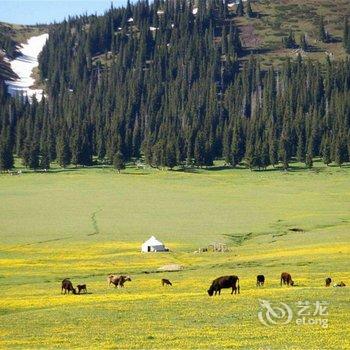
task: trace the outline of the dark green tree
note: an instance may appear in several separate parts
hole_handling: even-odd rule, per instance
[[[347,15],[344,20],[344,26],[343,41],[343,45],[345,49],[345,50],[349,55],[350,53],[350,28],[349,23]]]
[[[319,40],[325,43],[329,42],[329,34],[326,30],[324,24],[324,20],[322,16],[319,20],[318,27],[318,36]]]
[[[33,141],[31,146],[30,149],[28,164],[28,167],[31,169],[35,170],[39,168],[39,157],[40,153],[39,150],[39,146],[37,142],[35,141]]]
[[[114,154],[113,161],[113,165],[115,169],[116,169],[119,174],[121,170],[125,169],[125,164],[123,154],[119,151],[118,151]]]
[[[68,143],[67,137],[63,131],[58,140],[57,147],[57,160],[59,165],[64,168],[68,166],[71,162],[71,155]]]
[[[283,42],[285,48],[292,49],[297,47],[297,45],[295,39],[294,34],[292,30],[290,30],[289,33],[290,34],[286,37],[282,38],[282,42]]]
[[[251,7],[251,1],[249,0],[247,0],[246,7],[246,13],[249,18],[255,17],[254,16],[254,14]]]
[[[301,34],[303,35],[300,35],[300,48],[304,51],[308,51],[308,45],[305,34]]]
[[[241,17],[244,16],[244,8],[243,1],[241,0],[239,0],[236,10],[236,15]]]

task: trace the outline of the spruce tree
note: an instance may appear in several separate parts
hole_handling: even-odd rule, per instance
[[[247,0],[246,7],[246,13],[249,18],[255,17],[254,16],[254,14],[251,7],[251,1],[249,0]]]
[[[347,148],[343,139],[343,135],[339,132],[334,141],[334,162],[340,167],[341,167],[343,163],[347,161],[348,157],[347,156]]]
[[[50,152],[48,147],[46,143],[41,150],[40,164],[40,168],[43,169],[49,169],[50,167]]]
[[[236,10],[236,15],[240,17],[244,16],[244,6],[242,0],[239,0]]]
[[[344,20],[344,26],[343,41],[343,45],[345,49],[345,50],[349,55],[350,53],[350,28],[349,23],[347,15]]]
[[[165,165],[171,169],[173,169],[177,164],[176,149],[174,141],[171,141],[167,146],[166,150],[165,161]]]
[[[59,165],[64,168],[68,166],[70,164],[71,160],[71,155],[66,135],[63,132],[58,139],[57,148],[57,160]]]
[[[323,143],[322,156],[324,164],[325,164],[328,166],[331,162],[331,147],[329,137],[326,136]]]
[[[10,137],[9,133],[8,128],[3,127],[3,129],[0,136],[0,172],[12,169],[14,165],[13,151],[12,150]]]
[[[325,28],[324,24],[324,20],[323,17],[321,17],[318,24],[318,37],[320,41],[325,43],[329,42],[329,35]]]
[[[119,174],[121,170],[125,169],[125,166],[123,154],[119,151],[118,151],[114,154],[113,161],[113,165],[115,169],[116,169]]]
[[[304,51],[308,51],[308,44],[306,38],[306,37],[303,33],[300,37],[300,48]]]
[[[305,158],[305,163],[308,169],[312,168],[313,164],[313,145],[312,138],[310,138],[310,140],[308,144],[307,151]]]
[[[279,158],[282,164],[284,170],[286,170],[289,168],[290,156],[290,143],[288,134],[286,132],[282,132],[279,143]]]
[[[290,30],[289,33],[290,34],[286,37],[282,38],[282,42],[283,42],[285,48],[292,49],[296,47],[297,47],[297,45],[295,39],[294,34],[292,30]]]
[[[205,146],[204,135],[200,132],[197,136],[195,141],[194,150],[194,163],[196,166],[200,166],[200,167],[206,164],[205,157]]]
[[[28,167],[31,169],[35,170],[39,168],[39,154],[40,156],[39,150],[39,146],[37,142],[35,141],[33,141],[31,146],[30,149],[28,163]]]

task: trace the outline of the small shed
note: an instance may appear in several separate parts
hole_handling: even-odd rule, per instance
[[[162,252],[169,251],[165,246],[163,243],[158,240],[153,236],[152,236],[142,244],[141,251],[144,252]]]

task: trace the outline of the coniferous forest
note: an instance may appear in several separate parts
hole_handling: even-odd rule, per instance
[[[235,16],[247,16],[247,4],[240,3],[235,11],[230,11],[226,1],[212,0],[201,0],[194,5],[187,1],[170,1],[150,3],[143,1],[121,8],[112,8],[102,16],[85,16],[75,17],[50,27],[49,38],[40,56],[39,64],[41,79],[45,84],[46,97],[40,102],[8,97],[4,83],[0,81],[0,170],[12,169],[15,155],[20,157],[24,165],[32,169],[47,168],[55,161],[62,167],[70,165],[91,165],[97,162],[123,166],[123,162],[143,158],[146,163],[154,167],[197,166],[211,166],[214,160],[220,158],[233,167],[243,163],[251,169],[264,169],[270,165],[281,165],[286,170],[293,159],[305,163],[306,167],[312,167],[314,157],[321,157],[325,164],[335,163],[340,166],[350,160],[350,60],[338,61],[328,59],[321,63],[303,59],[300,55],[294,60],[286,59],[281,66],[261,67],[258,60],[242,46],[239,31],[234,22]],[[344,36],[346,50],[350,37],[348,30]]]

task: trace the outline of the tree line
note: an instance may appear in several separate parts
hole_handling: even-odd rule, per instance
[[[235,20],[237,16],[253,16],[250,2],[244,6],[241,1],[233,10],[228,1],[214,0],[199,0],[196,4],[186,1],[157,1],[150,3],[143,1],[120,8],[112,8],[102,16],[86,16],[74,17],[52,27],[39,60],[40,74],[46,85],[46,96],[40,103],[7,96],[4,84],[0,82],[0,170],[11,169],[14,154],[21,158],[24,165],[32,169],[49,168],[51,162],[56,161],[63,167],[70,165],[91,165],[95,162],[108,163],[123,168],[123,162],[143,157],[145,162],[153,167],[198,166],[210,166],[216,158],[222,158],[233,167],[243,162],[251,169],[263,169],[280,164],[286,169],[294,158],[312,168],[314,157],[322,157],[325,164],[335,163],[341,165],[350,159],[350,61],[332,61],[328,59],[322,64],[303,59],[299,56],[294,60],[286,59],[280,67],[262,68],[257,60],[245,52]]]

